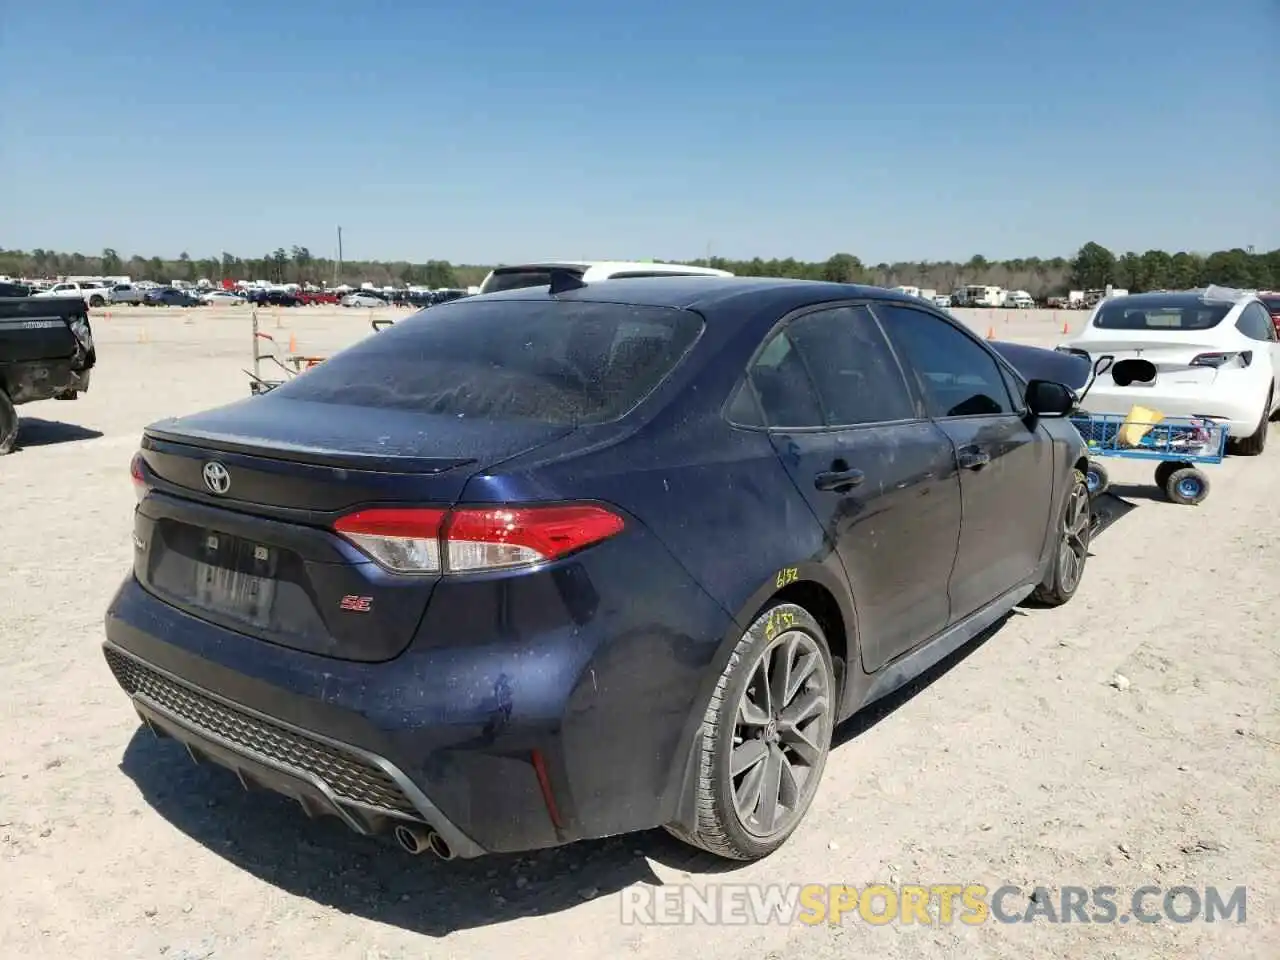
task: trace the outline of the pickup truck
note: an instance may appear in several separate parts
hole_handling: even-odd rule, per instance
[[[141,287],[137,287],[131,284],[117,284],[109,290],[109,302],[113,304],[121,304],[140,305],[144,303],[146,299],[147,290]]]
[[[99,307],[106,306],[110,301],[111,293],[109,289],[101,284],[64,281],[56,284],[49,289],[32,295],[37,298],[56,298],[79,297],[90,307]]]
[[[75,296],[60,298],[30,296],[0,298],[0,455],[12,452],[18,433],[17,405],[49,399],[71,400],[87,390],[96,354],[85,300]]]

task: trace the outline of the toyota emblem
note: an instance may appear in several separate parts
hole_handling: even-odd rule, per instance
[[[218,461],[209,461],[204,465],[202,473],[205,484],[212,493],[222,496],[228,492],[230,485],[230,474],[226,467]]]

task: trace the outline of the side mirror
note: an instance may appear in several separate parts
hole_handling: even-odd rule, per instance
[[[1076,396],[1067,386],[1053,381],[1032,379],[1028,384],[1026,395],[1026,401],[1029,412],[1038,417],[1066,417],[1076,406]]]

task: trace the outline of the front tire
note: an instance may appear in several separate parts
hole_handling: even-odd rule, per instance
[[[1088,556],[1092,530],[1089,485],[1084,473],[1079,470],[1073,470],[1071,487],[1060,515],[1052,564],[1046,577],[1033,593],[1033,599],[1043,606],[1054,607],[1063,605],[1074,596],[1082,579]]]
[[[836,682],[828,643],[818,622],[801,606],[782,602],[766,610],[740,638],[716,686],[704,716],[699,740],[698,777],[694,785],[697,820],[693,833],[668,827],[679,839],[724,858],[739,861],[759,860],[781,847],[802,821],[816,792],[829,754],[836,707]]]

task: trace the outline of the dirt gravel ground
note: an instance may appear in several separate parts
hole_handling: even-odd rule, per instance
[[[1098,539],[1079,595],[1058,611],[1023,610],[883,707],[846,725],[809,818],[789,844],[768,862],[727,870],[656,832],[515,858],[448,863],[408,857],[387,841],[358,838],[331,821],[307,821],[293,804],[269,795],[244,793],[232,775],[192,764],[180,749],[141,730],[99,653],[102,613],[131,561],[129,460],[145,423],[245,396],[250,337],[245,311],[134,310],[95,319],[101,360],[87,397],[25,406],[21,450],[0,462],[0,669],[5,735],[0,740],[0,938],[7,956],[198,958],[541,958],[698,956],[708,960],[816,960],[820,958],[1274,958],[1280,955],[1280,654],[1278,445],[1258,459],[1231,459],[1212,473],[1213,493],[1198,509],[1163,503],[1138,465],[1112,472],[1131,509]],[[621,898],[672,885],[846,883],[860,887],[875,881],[896,884],[981,883],[990,887],[1116,886],[1122,905],[1137,886],[1248,887],[1245,923],[875,925],[853,916],[840,925],[624,925]],[[263,313],[263,329],[304,352],[324,353],[367,334],[368,313],[309,308]],[[1048,345],[1082,314],[978,312],[965,318],[982,333]],[[1026,897],[1005,902],[1021,913]]]

